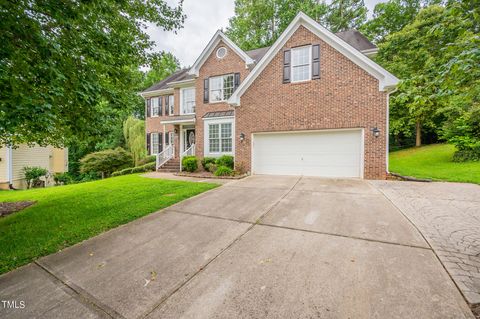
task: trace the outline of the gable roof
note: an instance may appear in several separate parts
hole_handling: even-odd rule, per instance
[[[200,68],[206,60],[210,55],[219,42],[222,41],[234,51],[241,58],[245,61],[246,68],[251,65],[254,64],[254,60],[247,54],[242,50],[232,41],[220,30],[218,30],[209,42],[188,72],[188,74],[198,76]]]
[[[151,86],[140,93],[142,96],[149,93],[152,93],[164,90],[167,90],[172,88],[172,84],[185,81],[193,80],[194,78],[193,76],[188,74],[188,69],[181,69],[157,83]]]
[[[304,26],[308,30],[317,36],[338,51],[348,58],[371,75],[379,80],[379,91],[387,91],[393,89],[397,85],[399,80],[393,75],[348,43],[322,26],[302,12],[300,12],[281,35],[269,49],[261,60],[253,69],[232,95],[228,101],[228,103],[235,106],[240,105],[240,98],[255,79],[265,68],[287,41],[300,26]]]

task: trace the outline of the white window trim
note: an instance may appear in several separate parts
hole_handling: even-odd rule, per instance
[[[158,143],[158,152],[160,152],[160,138],[159,133],[155,132],[154,133],[150,133],[150,155],[156,155],[159,153],[154,153],[153,140],[153,136],[156,135],[157,135]]]
[[[291,58],[290,69],[291,83],[299,83],[304,82],[311,81],[312,77],[312,45],[305,45],[307,46],[296,47],[291,49],[291,53],[290,60]],[[306,49],[304,48],[309,48],[308,53],[309,51],[309,60],[308,58],[309,63],[308,65],[309,75],[307,79],[294,81],[293,78],[293,72],[294,66],[292,61],[293,59],[293,51],[297,50]]]
[[[233,73],[228,73],[230,74],[226,74],[215,76],[213,76],[209,78],[209,103],[213,104],[216,103],[223,103],[227,101],[228,101],[228,99],[224,99],[223,91],[224,91],[223,83],[223,78],[227,76],[232,76],[233,78],[233,89],[232,96],[235,91],[235,82],[234,84],[235,78],[235,74]],[[221,77],[222,79],[222,86],[221,90],[222,92],[222,99],[220,100],[213,101],[211,100],[212,94],[211,95],[212,87],[211,82],[213,78],[218,78]]]
[[[184,109],[183,105],[184,99],[184,92],[185,90],[189,90],[193,89],[194,91],[195,109],[196,107],[196,88],[194,87],[185,87],[187,88],[182,88],[180,91],[180,115],[190,115],[195,114],[195,112],[191,113],[184,113]]]
[[[158,117],[160,116],[160,112],[159,110],[159,114],[155,115],[154,115],[153,111],[154,107],[153,104],[153,100],[157,100],[157,105],[159,105],[159,101],[160,97],[153,97],[152,99],[151,97],[150,106],[150,113],[151,117]]]
[[[204,119],[204,157],[219,157],[223,155],[230,155],[234,156],[235,152],[235,122],[234,117],[227,118],[218,118]],[[217,152],[211,153],[209,146],[209,125],[214,124],[225,124],[230,123],[232,126],[232,152]],[[221,134],[221,130],[220,128],[219,134]]]
[[[168,116],[174,116],[174,108],[175,110],[174,106],[175,98],[173,94],[169,94],[171,95],[167,95],[167,97],[168,101],[170,96],[173,97],[173,112],[170,112],[170,106],[171,108],[170,101],[167,103],[169,103],[168,106],[169,110],[168,108]]]

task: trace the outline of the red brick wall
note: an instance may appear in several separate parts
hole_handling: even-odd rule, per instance
[[[165,116],[165,97],[172,94],[167,95],[163,95],[162,115],[157,117],[146,117],[146,133],[155,133],[159,132],[163,133],[163,124],[160,122],[169,118],[169,115]],[[177,115],[179,114],[179,89],[174,89],[174,114]],[[174,132],[174,125],[168,123],[165,127],[165,132]],[[178,138],[179,137],[175,136],[175,141],[176,153],[179,148],[178,146]],[[153,97],[159,97],[159,95]]]
[[[204,150],[204,125],[202,117],[208,112],[214,111],[231,110],[231,106],[224,102],[210,103],[203,103],[203,93],[204,79],[210,77],[232,73],[240,73],[240,78],[242,82],[250,71],[245,66],[245,61],[240,57],[229,47],[221,41],[203,64],[199,71],[199,76],[196,82],[196,155],[203,158]],[[227,55],[222,59],[216,58],[216,50],[221,46],[227,47]]]
[[[287,42],[284,47],[287,48],[316,43],[320,44],[321,79],[298,83],[282,84],[283,50],[278,53],[247,90],[241,98],[241,104],[236,110],[235,140],[236,148],[236,165],[243,165],[247,170],[251,170],[251,134],[256,132],[351,128],[365,128],[364,153],[364,177],[368,179],[384,179],[386,175],[386,123],[387,93],[379,91],[377,80],[347,58],[301,26]],[[370,130],[377,126],[381,131],[380,137],[374,138]],[[243,132],[247,138],[241,143],[237,138]],[[197,88],[197,95],[203,93]],[[210,64],[208,70],[214,66]]]

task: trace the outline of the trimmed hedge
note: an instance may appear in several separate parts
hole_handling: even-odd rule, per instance
[[[219,166],[216,170],[214,174],[216,176],[232,176],[234,175],[234,171],[230,168],[225,166]]]
[[[143,172],[154,171],[155,169],[156,164],[155,162],[151,162],[146,164],[145,165],[123,169],[124,170],[117,171],[111,174],[112,177],[117,176],[135,173],[139,173]]]
[[[209,164],[214,164],[216,162],[216,158],[212,157],[204,157],[201,161],[201,163],[204,169],[207,171],[209,170],[208,168]]]
[[[187,171],[188,172],[195,172],[198,168],[198,160],[196,156],[184,156],[182,160],[182,164],[183,170]]]
[[[230,155],[223,155],[215,160],[218,167],[222,166],[230,168],[232,171],[234,168],[234,157]]]

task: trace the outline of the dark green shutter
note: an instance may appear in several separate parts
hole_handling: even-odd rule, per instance
[[[312,79],[319,79],[320,77],[320,45],[313,45],[312,48]]]
[[[158,102],[159,108],[158,115],[161,116],[163,115],[163,107],[162,109],[163,103],[163,96],[159,96],[161,97],[158,97]]]
[[[151,99],[149,98],[147,98],[147,104],[146,102],[147,108],[146,106],[147,110],[147,117],[151,117]]]
[[[285,50],[283,56],[283,83],[290,83],[291,79],[291,68],[290,64],[291,58],[291,51],[289,50]]]
[[[234,92],[237,89],[240,84],[240,73],[235,73],[234,76]]]
[[[204,103],[209,103],[209,78],[205,78],[207,79],[204,79],[204,100],[203,98]]]
[[[151,134],[149,133],[147,133],[146,136],[147,153],[149,156],[151,153],[151,146],[150,142]]]

